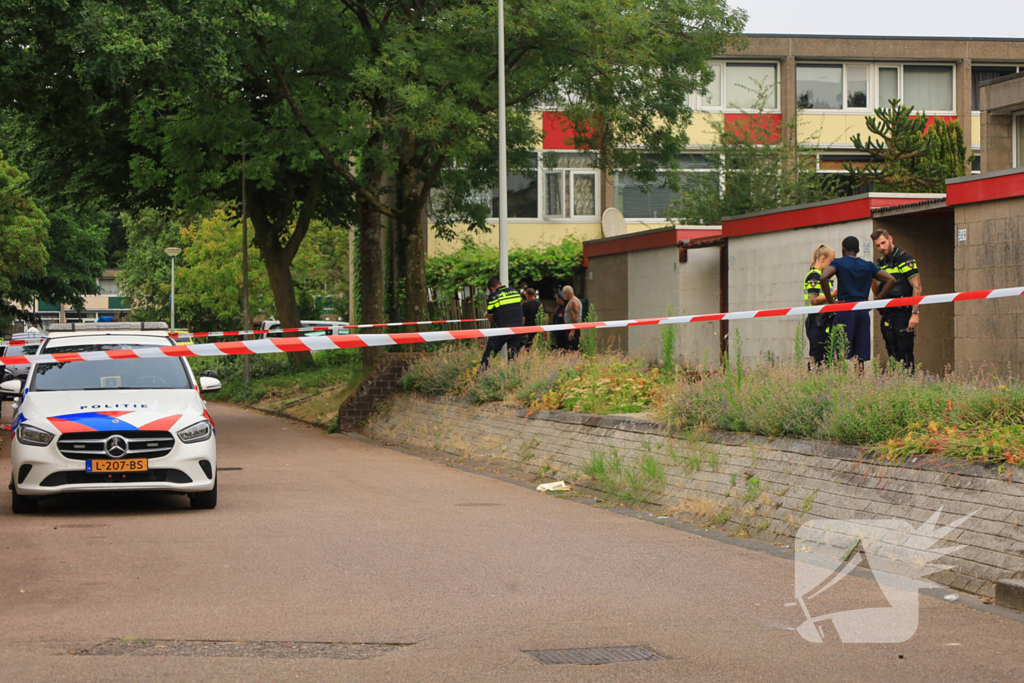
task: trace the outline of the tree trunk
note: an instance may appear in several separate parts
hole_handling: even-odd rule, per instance
[[[360,234],[360,242],[359,255],[361,280],[359,290],[361,322],[382,322],[384,314],[384,275],[382,245],[381,215],[364,199],[358,198],[357,203],[357,210]],[[384,352],[384,347],[365,347],[362,353],[363,368],[367,373],[374,368],[382,357]]]
[[[301,327],[290,263],[282,249],[271,249],[269,253],[263,252],[263,260],[267,269],[269,283],[273,294],[277,316],[283,328]],[[292,362],[296,364],[312,363],[311,352],[296,352],[288,354]]]
[[[425,210],[413,212],[403,212],[402,217],[401,232],[405,261],[406,311],[410,321],[420,321],[429,319],[427,288],[425,268],[426,264],[426,246],[424,242],[423,220],[425,219]]]

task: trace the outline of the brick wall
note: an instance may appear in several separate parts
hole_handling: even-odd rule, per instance
[[[338,416],[338,430],[343,431],[354,431],[359,429],[378,409],[384,403],[398,391],[398,383],[409,364],[421,354],[414,353],[386,353],[375,370],[369,374],[339,407]]]
[[[965,546],[942,563],[956,566],[930,578],[959,590],[991,596],[997,580],[1017,578],[1024,574],[1024,485],[993,469],[925,459],[904,467],[867,461],[858,449],[826,443],[711,432],[700,437],[668,437],[660,424],[631,418],[550,411],[533,412],[495,405],[483,406],[403,394],[367,424],[367,433],[373,438],[414,449],[433,452],[494,471],[526,479],[566,480],[574,489],[693,521],[788,544],[801,524],[814,519],[904,519],[919,527],[941,507],[940,525],[971,512],[975,514],[944,540]]]
[[[1024,285],[1024,197],[955,206],[956,229],[966,231],[966,242],[957,242],[954,255],[956,291],[1014,287]],[[1024,349],[1020,341],[1024,334],[1024,301],[1020,297],[954,303],[955,369],[959,374],[981,371],[1020,376],[1024,373]]]

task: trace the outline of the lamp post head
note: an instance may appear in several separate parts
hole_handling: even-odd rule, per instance
[[[169,247],[164,249],[165,253],[172,258],[177,256],[181,253],[182,249],[177,247]]]

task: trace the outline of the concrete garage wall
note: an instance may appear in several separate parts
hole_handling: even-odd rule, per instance
[[[767,438],[731,433],[710,433],[701,438],[665,437],[662,425],[632,418],[549,411],[534,412],[502,406],[474,406],[467,403],[400,395],[388,409],[371,420],[366,433],[388,443],[434,453],[520,478],[568,481],[574,489],[616,501],[626,495],[647,501],[642,507],[690,521],[709,523],[769,541],[789,542],[801,524],[814,519],[905,519],[918,526],[942,507],[941,525],[963,515],[975,514],[944,540],[965,546],[943,562],[955,568],[932,576],[934,580],[958,589],[993,596],[996,581],[1024,575],[1024,484],[990,469],[950,461],[918,462],[908,467],[867,462],[857,449],[818,442]],[[663,480],[644,478],[639,465],[643,460],[659,462]],[[602,460],[609,475],[605,483],[584,474],[597,457]],[[642,483],[642,489],[630,488],[628,474]]]
[[[628,307],[630,318],[649,318],[665,316],[670,304],[674,315],[719,312],[719,248],[688,249],[687,263],[679,263],[679,249],[675,246],[629,252]],[[678,327],[677,357],[691,363],[700,363],[706,351],[712,361],[718,361],[718,323],[693,323]],[[628,328],[629,353],[655,361],[660,357],[659,329],[656,325]]]
[[[587,269],[589,278],[585,281],[585,294],[589,301],[595,308],[600,320],[617,320],[629,318],[628,297],[629,266],[628,253],[620,253],[590,258]],[[613,330],[600,330],[596,332],[600,348],[624,352],[628,351],[626,331],[618,329]]]
[[[789,307],[803,304],[803,282],[809,268],[814,248],[821,243],[829,244],[840,257],[842,240],[851,234],[861,240],[861,256],[870,258],[872,254],[870,236],[873,229],[870,218],[824,226],[771,232],[729,238],[729,311],[740,311]],[[742,341],[742,354],[745,360],[754,360],[761,354],[771,352],[781,358],[792,358],[795,329],[803,320],[760,319],[755,321],[730,321],[730,335],[739,330]]]
[[[1024,286],[1024,196],[1006,199],[955,206],[955,221],[958,230],[966,230],[966,242],[957,242],[955,252],[955,289],[961,291]],[[955,369],[960,374],[984,370],[1002,375],[1011,374],[1021,378],[1024,373],[1024,301],[1021,297],[955,303]]]
[[[897,246],[911,254],[917,261],[925,294],[935,294],[955,291],[954,256],[955,229],[950,209],[945,209],[941,215],[904,215],[887,218],[874,217],[874,227],[888,230]],[[915,341],[915,361],[930,373],[941,375],[954,365],[954,317],[953,304],[935,304],[922,307],[920,324]],[[886,358],[884,342],[880,333],[873,336],[873,355],[877,358]],[[879,314],[872,313],[873,325],[880,326]],[[879,258],[881,254],[874,250],[874,258]]]

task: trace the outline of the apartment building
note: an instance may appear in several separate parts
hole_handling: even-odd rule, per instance
[[[707,93],[692,95],[693,120],[688,129],[689,149],[680,161],[685,173],[713,173],[706,155],[714,140],[711,121],[742,122],[757,105],[757,92],[767,93],[764,112],[780,121],[799,114],[795,142],[817,151],[819,172],[840,173],[844,162],[859,160],[849,139],[858,133],[867,137],[866,116],[895,97],[927,116],[960,121],[967,146],[977,154],[973,171],[980,172],[985,162],[981,151],[981,83],[1024,71],[1024,40],[972,38],[915,38],[749,34],[746,48],[717,57],[709,63],[716,76]],[[560,113],[553,110],[534,112],[535,125],[543,133],[536,172],[509,177],[509,236],[512,246],[556,242],[570,235],[586,241],[621,234],[602,229],[602,216],[607,208],[616,207],[625,219],[627,234],[667,226],[666,214],[674,193],[664,188],[645,193],[625,175],[601,173],[585,155],[573,150]],[[430,254],[457,249],[458,244],[430,238]],[[495,190],[492,197],[495,230],[476,239],[497,243],[496,221],[498,198]],[[541,164],[541,154],[546,153],[548,164]]]
[[[99,295],[88,295],[84,297],[84,308],[81,314],[64,305],[64,314],[68,319],[77,320],[97,320],[101,317],[109,317],[114,320],[120,320],[129,313],[130,309],[126,300],[121,295],[117,281],[120,269],[106,269],[101,277],[96,280],[100,291]],[[59,321],[61,310],[59,305],[52,304],[39,300],[31,302],[30,307],[33,313],[40,318],[45,327],[50,323]]]

